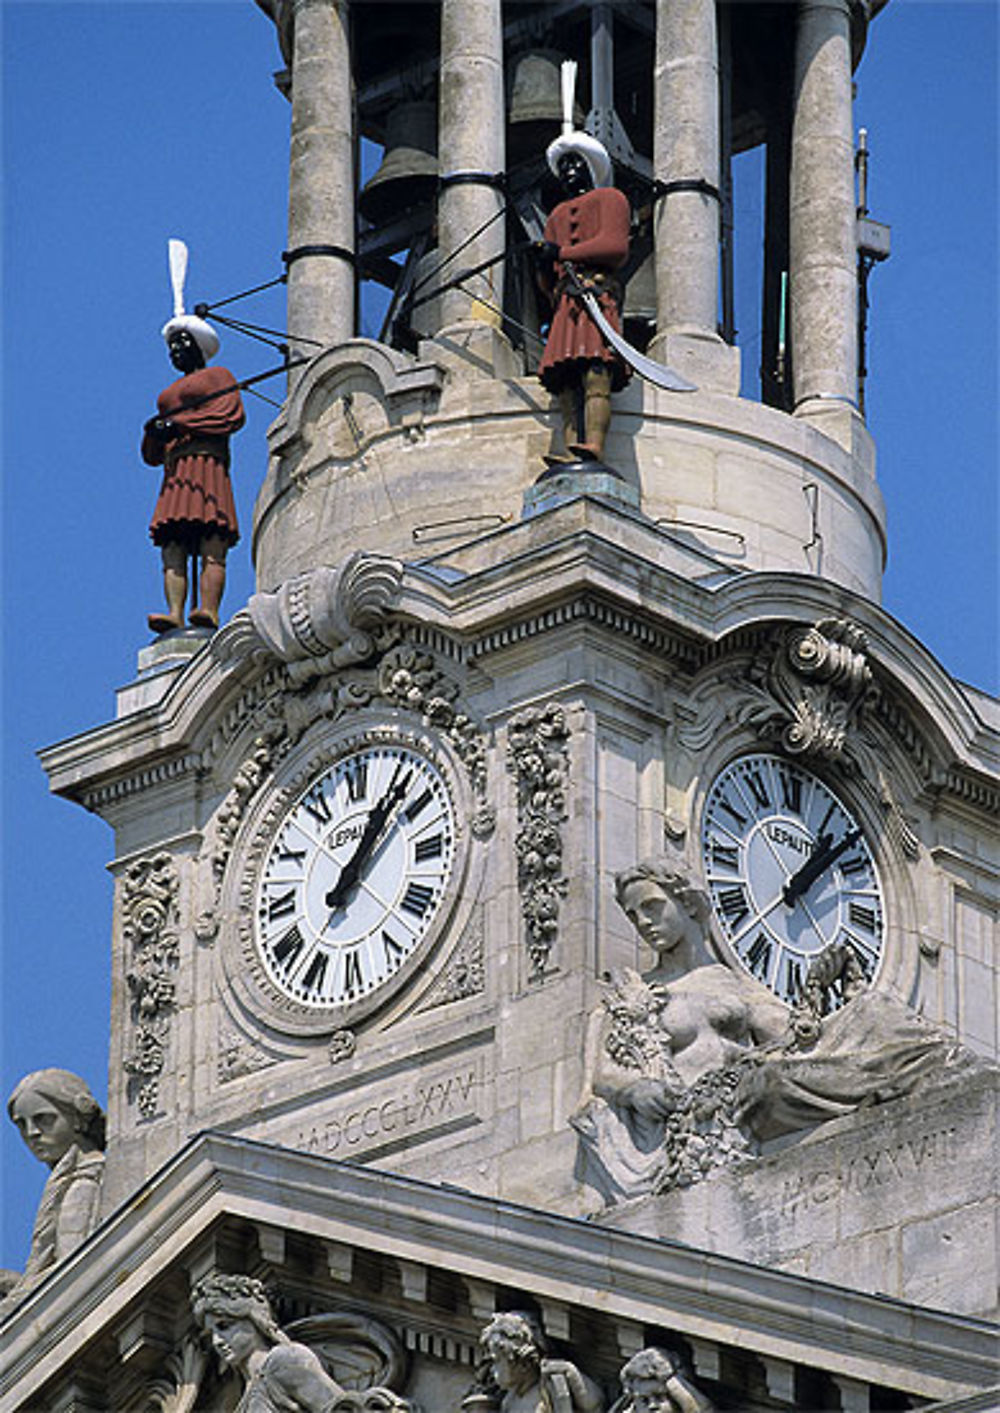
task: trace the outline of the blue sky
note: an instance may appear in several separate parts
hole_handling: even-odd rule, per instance
[[[4,1098],[24,1072],[50,1064],[75,1069],[106,1094],[112,838],[103,822],[50,795],[33,752],[112,718],[115,688],[133,677],[137,652],[148,640],[144,615],[160,605],[159,565],[145,533],[158,479],[138,458],[138,431],[171,373],[158,330],[170,312],[165,240],[181,235],[191,248],[190,299],[217,300],[279,275],[286,234],[288,106],[270,80],[282,63],[271,26],[250,0],[5,2],[0,9],[3,32],[3,314],[3,879],[0,1085]],[[857,80],[856,122],[871,132],[871,215],[893,225],[893,256],[873,274],[868,408],[889,515],[890,555],[883,602],[958,678],[995,690],[997,675],[997,19],[996,0],[894,0],[876,22]],[[26,1152],[3,1114],[1,1265],[23,1266],[45,1170]],[[265,432],[275,409],[248,397],[248,424],[234,443],[234,476],[244,531],[266,466]],[[244,378],[276,362],[267,348],[224,332],[221,361]],[[246,539],[231,556],[226,614],[235,613],[253,589]],[[284,295],[279,289],[239,306],[241,317],[280,328]],[[280,398],[280,378],[260,390]]]

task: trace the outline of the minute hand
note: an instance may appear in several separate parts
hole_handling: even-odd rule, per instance
[[[353,854],[343,868],[336,884],[327,894],[325,900],[326,906],[334,910],[340,907],[349,890],[357,883],[363,868],[381,834],[388,817],[405,793],[409,783],[408,775],[394,783],[371,811],[363,833]]]
[[[833,844],[828,841],[824,844],[824,836],[820,836],[820,846],[786,883],[782,891],[783,901],[790,906],[811,887],[811,886],[837,859],[857,842],[861,835],[860,827],[847,832],[837,844]]]

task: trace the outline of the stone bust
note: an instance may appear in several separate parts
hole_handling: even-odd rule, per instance
[[[42,1193],[35,1220],[29,1257],[23,1273],[8,1284],[5,1306],[11,1306],[74,1249],[80,1245],[97,1224],[101,1183],[104,1168],[105,1116],[85,1081],[67,1070],[49,1068],[30,1073],[17,1084],[8,1101],[8,1112],[30,1151],[51,1170]]]
[[[208,1336],[219,1358],[243,1380],[244,1389],[235,1413],[330,1413],[345,1392],[326,1371],[313,1350],[294,1341],[278,1327],[262,1282],[244,1275],[212,1274],[199,1281],[192,1290],[191,1303],[195,1324]]]
[[[603,1413],[605,1403],[597,1386],[570,1361],[548,1357],[543,1336],[531,1318],[517,1311],[495,1315],[480,1335],[480,1346],[491,1367],[492,1379],[501,1392],[500,1413]]]
[[[654,1347],[648,1347],[635,1354],[621,1370],[620,1377],[624,1392],[621,1400],[614,1405],[613,1413],[712,1413],[714,1405],[682,1376],[673,1357],[667,1351]]]

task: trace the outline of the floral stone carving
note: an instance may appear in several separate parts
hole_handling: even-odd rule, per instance
[[[130,864],[124,877],[121,908],[123,940],[132,957],[125,977],[131,994],[132,1046],[123,1066],[136,1082],[134,1095],[141,1114],[148,1119],[155,1114],[159,1096],[159,1080],[163,1069],[172,1016],[176,1009],[176,974],[179,963],[179,947],[177,903],[180,879],[172,855],[162,852]]]
[[[507,765],[517,781],[518,830],[515,842],[518,864],[518,882],[526,928],[532,980],[541,980],[558,933],[559,908],[568,886],[563,873],[562,825],[566,819],[566,787],[569,766],[568,745],[569,732],[562,707],[552,701],[543,707],[526,709],[511,718],[508,729]]]

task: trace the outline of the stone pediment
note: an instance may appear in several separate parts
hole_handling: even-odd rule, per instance
[[[393,1328],[411,1352],[412,1381],[419,1385],[421,1358],[446,1368],[459,1395],[433,1407],[433,1413],[452,1413],[468,1384],[478,1331],[493,1312],[530,1299],[550,1337],[571,1345],[587,1332],[579,1357],[599,1376],[650,1340],[674,1341],[702,1381],[722,1385],[749,1348],[758,1374],[782,1408],[791,1405],[795,1366],[837,1378],[857,1395],[867,1383],[925,1399],[976,1395],[995,1379],[995,1330],[983,1322],[846,1290],[795,1274],[773,1271],[687,1246],[545,1213],[455,1189],[209,1132],[193,1139],[15,1310],[4,1327],[0,1403],[4,1411],[55,1406],[54,1395],[101,1373],[105,1395],[116,1379],[131,1389],[125,1407],[144,1407],[140,1392],[162,1378],[190,1336],[184,1316],[189,1287],[211,1270],[250,1270],[279,1292],[293,1316],[345,1309]]]

